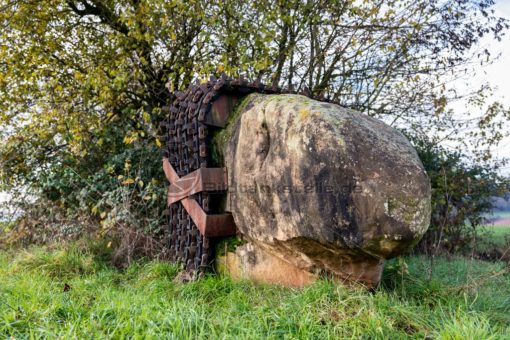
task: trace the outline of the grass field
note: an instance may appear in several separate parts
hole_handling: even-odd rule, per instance
[[[496,245],[500,245],[504,244],[507,238],[510,239],[510,211],[499,211],[495,210],[492,215],[487,217],[494,222],[491,224],[487,225],[485,229],[489,232],[488,236],[488,240],[493,241]]]
[[[122,272],[109,266],[97,251],[74,245],[63,249],[48,249],[40,248],[15,253],[0,252],[0,337],[30,338],[34,337],[123,338],[240,338],[327,338],[350,337],[379,338],[428,337],[448,339],[501,339],[510,337],[510,275],[504,265],[477,261],[435,259],[431,280],[427,279],[431,263],[426,258],[416,257],[391,261],[386,267],[382,287],[373,293],[360,288],[348,289],[324,280],[304,289],[292,289],[241,282],[236,283],[226,278],[211,276],[189,284],[173,283],[178,268],[170,264],[155,261],[134,263]]]
[[[496,225],[488,227],[490,228],[492,240],[496,242],[497,243],[502,244],[505,240],[506,238],[510,238],[510,225]]]
[[[484,241],[488,241],[488,243],[483,244],[481,248],[488,248],[496,246],[497,247],[501,247],[505,246],[510,238],[510,225],[488,225],[481,229],[478,235],[482,236]]]

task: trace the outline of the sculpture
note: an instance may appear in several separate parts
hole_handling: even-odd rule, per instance
[[[182,259],[187,269],[201,271],[209,262],[209,237],[224,236],[235,233],[235,228],[246,243],[221,259],[223,269],[236,276],[267,282],[274,282],[298,286],[310,282],[324,272],[346,282],[360,282],[371,287],[378,285],[384,260],[402,253],[414,245],[427,230],[430,217],[430,184],[418,156],[406,138],[398,131],[373,118],[337,105],[294,94],[282,94],[274,89],[265,89],[258,83],[248,84],[223,78],[192,88],[185,94],[180,94],[170,110],[168,150],[164,161],[166,174],[172,184],[169,190],[171,250],[176,259]]]

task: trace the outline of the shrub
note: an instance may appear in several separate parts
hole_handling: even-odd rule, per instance
[[[480,231],[487,222],[485,216],[494,209],[494,196],[500,196],[508,192],[509,181],[498,174],[498,165],[478,163],[469,160],[468,156],[459,151],[452,151],[436,144],[426,138],[408,136],[414,145],[430,179],[432,191],[432,210],[431,223],[429,229],[416,248],[418,252],[432,254],[442,251],[452,253],[472,250],[476,248]]]

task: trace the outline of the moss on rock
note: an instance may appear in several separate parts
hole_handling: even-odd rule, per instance
[[[234,127],[244,111],[246,105],[255,97],[262,95],[255,93],[254,94],[250,94],[244,97],[237,103],[232,112],[229,116],[226,123],[225,128],[217,131],[213,133],[211,140],[211,155],[214,165],[220,165],[224,163],[224,159],[223,152],[225,146],[231,138],[235,130]]]

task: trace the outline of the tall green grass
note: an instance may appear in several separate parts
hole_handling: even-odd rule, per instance
[[[405,337],[455,339],[500,339],[510,337],[510,275],[504,272],[505,265],[460,259],[436,259],[432,265],[426,257],[414,257],[392,261],[386,266],[382,286],[374,293],[358,287],[348,289],[324,279],[304,289],[293,289],[242,282],[233,282],[227,278],[212,276],[187,284],[173,283],[178,270],[174,265],[156,261],[134,263],[122,272],[112,268],[98,252],[72,246],[53,250],[41,248],[15,253],[0,253],[0,338],[74,337],[81,338],[230,338],[234,339],[327,338],[351,337],[396,339]]]

